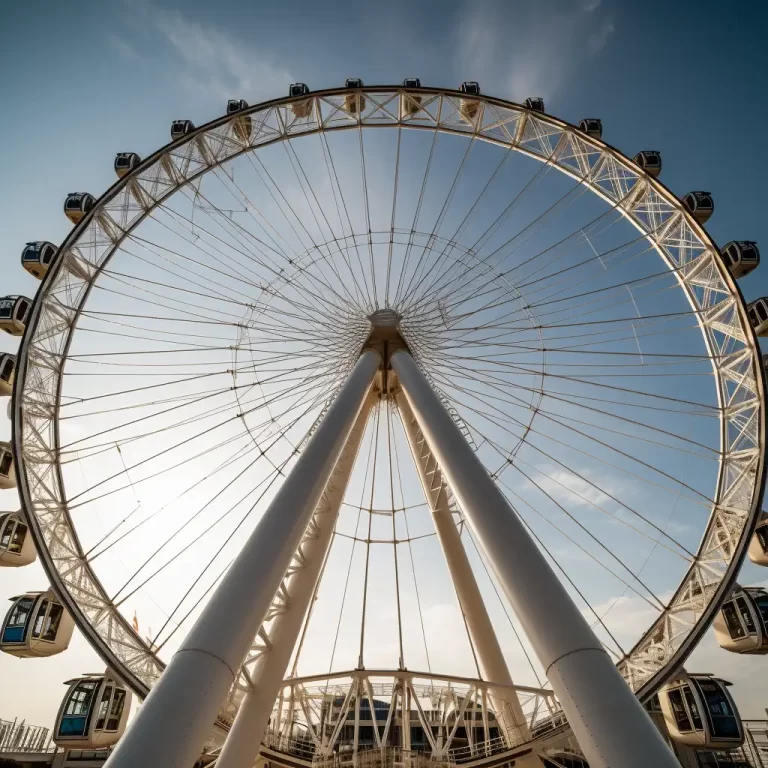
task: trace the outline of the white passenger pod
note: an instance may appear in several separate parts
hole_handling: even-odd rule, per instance
[[[95,198],[89,193],[76,192],[68,194],[64,203],[64,213],[71,222],[76,225],[91,211],[95,204]]]
[[[656,151],[643,151],[634,156],[633,161],[637,165],[648,174],[654,177],[658,177],[662,169],[662,161],[660,152]]]
[[[13,387],[15,376],[16,356],[10,353],[0,354],[0,396],[10,396],[13,391]]]
[[[768,297],[762,297],[748,304],[747,311],[750,322],[757,336],[768,336]]]
[[[757,587],[736,588],[724,603],[713,621],[713,628],[719,645],[726,650],[742,654],[768,654],[768,593],[765,589]]]
[[[721,256],[725,265],[730,271],[733,276],[737,279],[746,275],[753,271],[760,264],[760,256],[756,241],[731,241],[724,246],[720,251]]]
[[[42,279],[45,275],[57,252],[57,248],[53,243],[46,241],[27,242],[22,252],[21,259],[22,266],[31,274],[38,279]]]
[[[311,114],[312,104],[312,99],[295,100],[290,106],[296,118],[307,118]],[[289,88],[289,97],[294,98],[307,95],[310,91],[307,85],[303,83],[292,83]]]
[[[744,742],[743,727],[736,707],[727,689],[730,683],[708,674],[690,674],[682,672],[671,679],[659,692],[659,698],[664,718],[670,737],[681,744],[697,749],[728,749],[738,747]]]
[[[411,116],[419,112],[421,108],[421,96],[417,94],[402,94],[400,101],[400,119]],[[402,83],[403,88],[412,89],[417,89],[421,87],[421,81],[417,78],[405,78]]]
[[[141,162],[141,158],[137,153],[131,152],[121,152],[116,155],[114,163],[114,169],[117,176],[121,178],[133,171]]]
[[[477,114],[479,107],[479,101],[475,98],[468,98],[480,95],[480,87],[478,82],[474,81],[466,81],[461,84],[459,90],[464,95],[460,100],[460,113],[465,120],[472,122]]]
[[[10,444],[11,443],[0,441],[0,490],[12,489],[16,487],[16,478],[14,462]]]
[[[763,566],[768,566],[768,514],[763,511],[757,524],[749,544],[748,553],[749,558],[753,563]],[[764,363],[768,366],[764,356]]]
[[[714,202],[711,193],[703,191],[694,191],[686,194],[681,200],[686,208],[700,224],[706,223],[714,211]]]
[[[524,101],[524,106],[530,110],[541,113],[545,113],[545,107],[543,98],[539,97],[529,97]]]
[[[32,538],[29,533],[28,526],[20,513],[10,512],[0,512],[0,567],[20,567],[34,562],[36,558],[36,552]]]
[[[73,634],[74,622],[71,616],[56,598],[52,590],[44,592],[32,592],[12,598],[13,603],[5,618],[0,636],[0,651],[23,658],[45,657],[55,655],[66,650]]]
[[[0,330],[15,336],[19,336],[23,335],[30,310],[33,302],[28,298],[23,296],[7,296],[0,299]]]
[[[350,89],[358,89],[359,92],[345,95],[345,108],[348,113],[355,115],[362,113],[365,109],[366,105],[366,100],[362,93],[362,89],[364,85],[362,80],[358,78],[348,78],[345,83],[345,88]]]
[[[579,128],[585,134],[592,138],[600,140],[602,137],[602,123],[600,119],[594,118],[585,118],[580,121]]]
[[[105,674],[90,674],[68,681],[69,687],[60,707],[55,724],[53,740],[58,746],[68,748],[96,748],[112,746],[118,742],[126,728],[132,697],[131,691],[108,670]]]
[[[176,120],[172,122],[170,134],[172,141],[175,141],[186,135],[187,135],[195,130],[194,124],[189,120]]]
[[[252,125],[252,120],[250,116],[245,116],[241,115],[234,118],[232,125],[233,131],[238,139],[245,144],[249,143],[251,135]],[[227,115],[234,115],[248,108],[248,103],[242,99],[233,99],[228,101],[227,106]]]

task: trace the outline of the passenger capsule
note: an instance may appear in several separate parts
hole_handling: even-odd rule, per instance
[[[697,749],[726,749],[740,747],[744,740],[743,726],[732,698],[727,690],[728,682],[707,674],[690,674],[682,672],[662,687],[659,693],[661,707],[670,737],[678,743]]]
[[[7,296],[0,299],[0,330],[15,336],[19,336],[23,335],[32,305],[32,301],[28,298],[23,296]]]
[[[77,224],[91,211],[95,204],[95,198],[91,195],[87,193],[71,193],[65,198],[64,208],[64,212],[73,224]]]
[[[710,217],[714,211],[714,202],[711,193],[702,191],[694,191],[688,193],[683,197],[682,202],[686,208],[700,224],[704,224]]]
[[[9,442],[0,441],[0,490],[16,488],[16,478],[14,462],[10,444]]]
[[[480,96],[480,87],[478,82],[474,81],[466,81],[461,84],[459,89],[461,93],[467,96],[462,98],[461,97],[459,111],[463,118],[469,122],[472,122],[476,116],[479,108],[479,102],[477,99],[465,98],[471,96]]]
[[[749,558],[755,565],[768,566],[768,513],[763,511],[759,519],[749,544],[748,553]],[[768,355],[766,355],[763,360],[765,362]],[[766,368],[768,371],[768,364]]]
[[[656,151],[641,151],[633,158],[633,162],[651,176],[656,177],[660,174],[662,167],[662,160],[660,152]]]
[[[366,106],[366,100],[362,93],[352,93],[350,94],[345,94],[345,110],[351,114],[359,114],[363,112]],[[350,89],[362,89],[364,85],[362,80],[358,78],[348,78],[345,83],[345,88]]]
[[[42,279],[45,275],[56,254],[57,249],[54,244],[46,241],[27,242],[22,252],[21,258],[22,266],[31,274],[38,279]]]
[[[71,616],[60,603],[51,589],[45,592],[32,592],[12,598],[13,605],[7,614],[0,635],[0,651],[22,658],[48,657],[66,651],[73,633],[74,622]]]
[[[176,120],[172,122],[171,129],[171,140],[175,141],[186,135],[187,135],[195,130],[194,124],[189,120]]]
[[[131,152],[121,152],[116,155],[114,163],[114,169],[117,176],[121,178],[129,173],[137,167],[141,162],[141,158],[137,153]]]
[[[734,278],[740,278],[752,272],[760,263],[760,256],[756,241],[731,241],[724,246],[720,251],[721,256],[725,265],[730,271]]]
[[[768,654],[768,591],[759,587],[736,587],[730,597],[724,602],[713,623],[713,627],[718,644],[727,651],[743,654]]]
[[[36,550],[26,522],[21,513],[7,512],[0,512],[0,567],[20,567],[34,562],[36,558]]]
[[[311,113],[313,100],[309,99],[295,101],[290,106],[296,118],[307,118]],[[308,95],[310,91],[307,85],[303,83],[292,83],[289,88],[289,97],[294,98]]]
[[[422,99],[420,95],[414,94],[401,94],[400,103],[400,118],[411,116],[419,112],[421,107]],[[403,81],[403,88],[413,89],[417,89],[421,87],[420,79],[416,78],[405,78]]]
[[[539,97],[530,97],[525,99],[524,106],[530,110],[535,111],[541,113],[545,113],[545,107],[543,98]]]
[[[600,119],[594,118],[587,118],[581,120],[579,124],[579,129],[588,136],[600,140],[602,137],[602,123]]]
[[[125,730],[131,706],[132,693],[110,670],[103,674],[90,674],[67,681],[69,687],[60,707],[55,724],[53,740],[59,747],[91,749],[112,746],[118,742]]]
[[[244,143],[248,143],[250,141],[252,125],[252,120],[250,116],[239,116],[234,119],[233,124],[233,130],[238,139]],[[248,103],[242,99],[237,100],[233,99],[228,101],[227,106],[227,115],[233,115],[243,110],[248,108]]]
[[[747,311],[750,322],[757,336],[768,336],[768,297],[763,297],[751,302],[747,307]],[[2,302],[0,303],[1,308]]]
[[[8,396],[12,395],[15,376],[16,356],[10,353],[2,353],[0,356],[0,396]]]

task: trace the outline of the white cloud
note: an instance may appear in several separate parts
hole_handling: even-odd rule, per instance
[[[179,60],[184,69],[179,81],[189,91],[223,100],[242,95],[254,103],[275,93],[276,84],[285,84],[285,90],[293,78],[287,68],[278,63],[276,59],[265,52],[263,47],[248,45],[224,29],[192,20],[177,10],[169,11],[145,3],[140,9],[147,27],[160,34],[167,44],[168,48]]]
[[[541,96],[546,100],[560,90],[583,58],[597,55],[605,46],[614,31],[614,24],[600,13],[601,0],[587,0],[566,9],[550,0],[522,0],[514,5],[514,15],[508,15],[507,6],[496,3],[471,4],[469,12],[459,20],[460,62],[466,77],[480,81],[489,90],[506,92],[517,102],[529,96]]]
[[[604,48],[614,31],[614,26],[612,22],[608,20],[604,20],[598,29],[589,36],[587,43],[587,47],[591,55],[596,55]]]

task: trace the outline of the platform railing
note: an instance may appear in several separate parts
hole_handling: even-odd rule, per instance
[[[19,722],[16,720],[12,721],[0,720],[0,753],[37,753],[54,752],[56,748],[52,741],[52,736],[48,728],[28,724],[24,721]]]

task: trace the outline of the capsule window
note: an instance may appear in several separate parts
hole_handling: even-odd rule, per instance
[[[12,315],[13,310],[13,306],[12,302],[6,302],[0,306],[0,319],[10,319]]]
[[[49,247],[43,248],[42,259],[41,258],[42,264],[47,265],[49,264],[53,256],[54,251]]]
[[[729,633],[732,639],[740,639],[746,636],[744,629],[739,619],[738,613],[734,604],[733,601],[730,601],[723,605],[722,613]]]
[[[17,602],[13,607],[6,623],[2,638],[3,643],[23,643],[25,636],[25,631],[28,620],[34,606],[35,598],[29,597],[25,597]]]
[[[125,703],[126,693],[125,689],[117,689],[114,694],[111,705],[109,709],[109,716],[104,730],[113,732],[118,730]]]
[[[6,451],[2,454],[2,459],[0,459],[0,475],[7,477],[9,476],[12,461],[12,457],[11,453]]]
[[[98,730],[104,730],[105,728],[109,705],[113,689],[111,685],[104,687],[101,699],[99,703],[95,728]]]
[[[38,613],[33,630],[32,637],[40,639],[50,642],[55,642],[58,630],[63,614],[63,607],[56,603],[49,603],[46,599],[41,606]]]
[[[14,365],[14,361],[10,358],[6,358],[1,370],[0,371],[0,378],[8,383],[13,373]]]
[[[691,720],[693,725],[693,729],[698,731],[703,730],[703,724],[698,709],[693,692],[690,687],[686,687],[684,691],[686,703],[691,716]]]
[[[91,702],[98,684],[96,681],[87,681],[79,683],[70,695],[60,723],[58,732],[61,737],[74,736],[78,737],[86,735],[88,726],[87,720]]]
[[[753,594],[753,598],[765,627],[768,627],[768,594],[763,593],[759,594]]]
[[[752,635],[756,634],[756,630],[752,615],[746,602],[743,597],[738,597],[735,601],[743,622],[748,634]]]
[[[758,301],[753,307],[754,312],[759,322],[764,322],[768,321],[768,310],[765,305],[763,301]]]
[[[711,718],[712,733],[715,738],[739,739],[740,735],[738,721],[727,700],[723,693],[717,685],[701,681],[700,688],[705,700],[707,709]]]
[[[683,702],[682,693],[680,689],[669,690],[668,696],[677,728],[681,733],[688,732],[692,730],[690,719]]]
[[[16,316],[18,320],[23,322],[26,318],[29,306],[28,302],[24,300],[20,300],[17,305]]]

